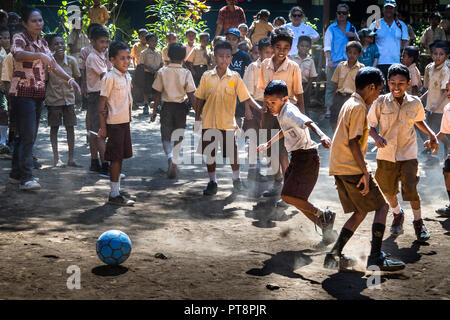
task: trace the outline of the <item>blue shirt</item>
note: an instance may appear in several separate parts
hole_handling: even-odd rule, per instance
[[[374,21],[369,28],[374,31],[376,29],[376,44],[378,48],[380,55],[378,63],[380,65],[389,65],[395,63],[400,63],[401,49],[401,40],[409,40],[408,29],[405,23],[399,20],[398,21],[401,26],[400,29],[395,20],[394,20],[390,26],[384,21],[384,17],[378,21]]]
[[[349,40],[347,36],[347,32],[352,32],[356,34],[356,29],[351,23],[347,21],[346,29],[344,35],[339,27],[337,22],[335,22],[329,26],[325,34],[324,45],[324,51],[331,51],[331,59],[333,62],[335,68],[339,63],[348,59],[346,53],[346,46]]]
[[[363,48],[362,53],[358,60],[360,62],[366,66],[368,67],[372,67],[375,59],[380,57],[379,50],[378,52],[378,48],[375,44],[371,44],[365,51]]]
[[[237,52],[232,55],[232,60],[229,66],[230,70],[238,72],[242,79],[244,75],[246,67],[252,63],[252,61],[248,54],[241,50],[238,50]]]

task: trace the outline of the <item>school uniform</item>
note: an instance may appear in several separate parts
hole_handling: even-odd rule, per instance
[[[249,93],[254,99],[258,104],[263,105],[264,97],[264,90],[258,87],[259,80],[261,69],[261,59],[258,60],[250,64],[247,68],[245,72],[243,80],[247,88]],[[260,111],[250,108],[253,116],[252,120],[245,119],[244,121],[243,130],[254,129],[259,131],[261,127],[261,121],[262,119]]]
[[[45,100],[45,104],[48,110],[48,126],[52,127],[64,124],[65,127],[77,125],[77,120],[74,108],[75,100],[75,92],[68,82],[60,77],[56,76],[53,72],[48,72],[48,81]],[[78,78],[81,76],[76,59],[71,56],[64,55],[63,61],[59,64],[68,75],[73,78]]]
[[[440,132],[446,134],[450,134],[450,104],[447,104],[445,108],[444,109],[443,117],[442,118]],[[448,154],[444,165],[443,172],[450,172],[450,154]]]
[[[201,152],[205,153],[207,147],[212,144],[213,148],[210,155],[214,158],[219,144],[221,145],[223,157],[229,157],[233,156],[233,161],[237,161],[237,148],[235,136],[235,131],[238,127],[235,119],[236,101],[237,97],[241,101],[247,101],[250,97],[248,91],[242,79],[238,73],[227,68],[225,73],[220,79],[217,73],[217,69],[215,68],[205,72],[195,93],[197,98],[205,101],[202,113],[202,135]],[[227,141],[233,144],[233,150],[227,150]]]
[[[289,57],[290,59],[298,64],[301,70],[302,78],[302,85],[304,89],[305,89],[308,84],[309,80],[312,78],[316,78],[318,75],[315,65],[314,60],[309,56],[305,57],[304,59],[302,58],[297,54],[296,55],[290,56]],[[310,92],[304,92],[305,100],[304,102],[306,106],[307,105],[309,104],[310,96]]]
[[[257,44],[259,40],[268,37],[268,33],[272,31],[274,29],[273,25],[269,22],[262,20],[254,20],[249,30],[253,30],[251,36],[251,40],[253,44]]]
[[[315,143],[311,139],[309,130],[306,124],[313,121],[301,112],[298,107],[287,101],[277,115],[276,115],[282,131],[284,135],[284,141],[286,150],[291,153],[291,159],[288,167],[285,173],[283,186],[281,196],[288,196],[298,198],[307,201],[317,181],[320,167],[320,162],[317,147],[314,147]]]
[[[420,44],[425,47],[427,55],[431,53],[429,47],[429,45],[433,42],[438,40],[442,41],[446,41],[447,39],[445,31],[442,27],[439,26],[438,25],[434,31],[430,25],[424,32],[419,42],[419,44]]]
[[[148,48],[141,52],[139,64],[140,65],[149,67],[156,71],[161,68],[164,64],[162,54],[158,49],[153,50],[150,48]],[[155,78],[155,74],[149,72],[145,72],[142,66],[137,76],[135,83],[141,82],[141,85],[139,85],[143,90],[145,94],[152,94],[152,86]]]
[[[100,129],[100,125],[98,105],[100,97],[100,92],[102,85],[100,75],[108,72],[107,60],[106,53],[101,53],[97,50],[93,49],[86,59],[86,83],[88,95],[87,102],[88,108],[87,112],[89,121],[89,130],[96,132]]]
[[[419,201],[420,197],[417,191],[417,185],[419,181],[417,156],[418,146],[415,128],[415,123],[421,121],[425,121],[425,113],[421,102],[419,98],[405,93],[402,105],[400,105],[391,93],[380,96],[372,105],[368,114],[368,123],[370,127],[375,127],[379,126],[379,135],[387,141],[387,145],[383,148],[379,148],[377,154],[377,168],[375,177],[383,193],[390,196],[394,196],[399,192],[398,187],[400,181],[402,184],[402,197],[404,201]]]
[[[195,85],[198,86],[201,78],[203,74],[207,71],[212,59],[212,53],[208,48],[204,48],[200,46],[196,46],[191,52],[189,56],[187,56],[186,61],[192,63],[192,75],[194,79]]]
[[[108,140],[106,144],[105,157],[105,161],[116,161],[132,157],[132,146],[130,130],[132,98],[131,91],[131,75],[127,72],[123,73],[114,67],[101,80],[101,87],[100,96],[107,98],[106,103],[108,111],[106,120],[107,128],[107,134]]]
[[[194,93],[196,88],[194,82],[191,72],[187,69],[183,68],[181,64],[171,63],[167,67],[163,67],[157,72],[155,80],[153,84],[153,89],[161,93],[161,97],[162,105],[160,123],[161,121],[161,135],[162,141],[172,141],[171,137],[173,132],[178,129],[186,129],[186,118],[188,110],[187,103],[187,93]]]
[[[363,196],[357,186],[364,173],[357,163],[350,148],[350,140],[354,139],[359,136],[359,144],[361,152],[365,157],[367,150],[367,144],[369,133],[368,121],[366,115],[369,107],[358,93],[353,93],[349,99],[345,102],[339,115],[336,130],[331,147],[329,169],[329,175],[334,176],[339,198],[345,213],[351,213],[355,212],[364,213],[375,211],[379,209],[386,204],[379,188],[371,176],[369,182],[369,193],[365,196]]]
[[[409,72],[410,72],[411,84],[412,85],[408,86],[407,91],[408,94],[412,94],[412,88],[415,86],[417,86],[419,90],[420,89],[422,85],[422,81],[420,72],[416,65],[416,63],[412,63],[408,68]]]
[[[360,69],[364,67],[364,65],[358,61],[350,68],[347,60],[339,63],[332,77],[331,81],[337,84],[336,93],[334,99],[333,104],[330,110],[331,113],[330,118],[330,122],[336,124],[340,111],[343,105],[351,95],[353,93],[356,91],[355,80],[357,74]]]

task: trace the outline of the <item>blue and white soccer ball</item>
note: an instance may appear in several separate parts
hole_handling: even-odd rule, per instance
[[[132,243],[128,235],[123,232],[119,230],[110,230],[103,233],[98,239],[96,245],[96,251],[99,258],[105,263],[109,265],[118,265],[122,263],[127,260],[130,255],[132,247]]]

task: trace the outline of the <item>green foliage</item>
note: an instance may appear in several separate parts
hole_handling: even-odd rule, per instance
[[[151,19],[152,23],[146,25],[149,31],[157,35],[158,39],[158,45],[161,49],[165,44],[165,37],[168,32],[173,32],[178,35],[178,39],[181,43],[185,41],[185,31],[191,28],[195,30],[199,33],[208,30],[205,21],[202,21],[202,14],[208,11],[209,7],[199,0],[189,0],[185,1],[179,0],[156,0],[155,3],[146,7],[146,11],[148,14],[147,18]],[[136,30],[133,36],[137,38],[137,34]]]

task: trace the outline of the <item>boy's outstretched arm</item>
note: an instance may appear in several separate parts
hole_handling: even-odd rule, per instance
[[[266,143],[262,144],[257,147],[257,152],[261,152],[270,148],[272,144],[276,143],[278,141],[284,137],[282,130],[280,130],[275,136]]]
[[[106,103],[107,99],[108,98],[104,96],[100,96],[99,104],[98,105],[100,121],[100,128],[98,134],[98,138],[105,139],[106,139],[107,135],[106,118],[107,120],[108,111]]]
[[[437,152],[439,145],[438,141],[435,134],[424,121],[417,121],[419,122],[415,122],[415,124],[419,129],[425,133],[430,137],[428,145],[428,148],[430,148],[433,154]]]
[[[253,98],[254,97],[249,96],[249,99],[248,99],[242,102],[244,102],[247,106],[247,104],[251,107],[259,111],[260,112],[262,112],[262,106],[257,103]]]
[[[331,146],[331,139],[321,131],[321,129],[313,122],[311,121],[306,123],[306,126],[312,130],[320,139],[323,146],[327,149],[329,149]]]

